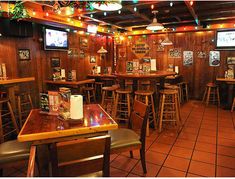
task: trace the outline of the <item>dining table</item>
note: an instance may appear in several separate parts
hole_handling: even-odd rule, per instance
[[[25,77],[21,78],[14,78],[0,79],[0,87],[6,88],[7,89],[7,93],[12,106],[12,108],[15,112],[16,108],[15,93],[15,92],[17,89],[18,84],[23,83],[25,83],[35,81],[35,77]]]
[[[120,84],[121,88],[125,89],[125,80],[131,80],[133,81],[132,86],[133,94],[138,88],[138,81],[141,80],[150,80],[151,86],[156,86],[157,80],[158,78],[160,82],[160,87],[163,88],[164,86],[165,77],[177,74],[175,72],[167,71],[156,71],[158,72],[142,73],[116,73],[115,76],[120,80]]]
[[[70,88],[75,89],[79,92],[77,93],[81,93],[81,86],[82,86],[88,83],[92,83],[95,82],[95,79],[86,79],[84,80],[69,81],[63,80],[44,80],[44,82],[46,85],[47,90],[58,90],[59,87],[72,87]]]
[[[222,83],[226,83],[228,85],[227,94],[227,99],[226,103],[224,107],[224,109],[228,109],[230,110],[232,105],[233,99],[233,94],[235,82],[235,79],[233,78],[224,78],[218,77],[217,76],[216,81]]]
[[[102,107],[98,104],[89,104],[83,106],[83,119],[78,120],[74,120],[70,119],[69,120],[65,120],[58,116],[41,113],[40,109],[32,109],[18,136],[18,142],[31,142],[32,144],[37,146],[37,153],[40,165],[41,164],[40,168],[42,176],[49,176],[49,148],[50,144],[63,141],[73,140],[77,139],[97,136],[106,135],[109,130],[114,130],[118,128],[118,125]]]

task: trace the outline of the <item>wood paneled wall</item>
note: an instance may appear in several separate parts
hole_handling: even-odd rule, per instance
[[[117,71],[122,72],[126,71],[126,61],[130,61],[137,58],[132,51],[132,45],[139,41],[145,42],[149,45],[150,51],[144,56],[149,57],[157,60],[157,70],[166,70],[169,64],[171,64],[179,66],[179,71],[185,81],[189,82],[190,96],[198,99],[202,97],[205,87],[207,83],[214,80],[217,76],[224,77],[224,72],[227,68],[226,60],[228,56],[235,56],[235,51],[220,51],[220,66],[216,67],[209,67],[209,51],[216,49],[214,43],[215,35],[215,31],[211,30],[211,31],[188,32],[174,33],[168,33],[169,38],[174,44],[170,46],[165,46],[164,51],[158,52],[156,48],[159,43],[159,41],[164,40],[167,34],[155,34],[144,36],[140,35],[132,36],[132,38],[126,38],[118,48],[125,48],[127,53],[126,58],[118,58],[117,63]],[[183,66],[183,51],[193,51],[194,61],[192,66]],[[173,48],[181,48],[182,58],[168,58],[168,51]],[[203,59],[197,58],[197,51],[206,51],[207,57]]]
[[[61,61],[61,68],[65,68],[66,73],[70,70],[76,70],[77,74],[77,79],[81,80],[86,78],[87,74],[91,73],[92,67],[96,65],[103,66],[112,66],[113,52],[113,39],[106,36],[102,36],[80,35],[79,33],[69,32],[69,48],[73,48],[77,49],[78,56],[69,56],[67,51],[45,51],[43,46],[43,42],[38,39],[43,38],[42,25],[34,24],[34,36],[29,38],[24,38],[8,37],[0,36],[0,63],[6,63],[7,75],[9,78],[34,76],[36,80],[33,87],[31,84],[20,85],[24,88],[28,87],[33,89],[35,92],[35,104],[38,105],[38,94],[45,89],[43,82],[43,80],[51,78],[52,73],[51,62],[51,57],[59,57]],[[18,54],[18,49],[29,49],[31,59],[28,61],[19,61]],[[88,42],[88,48],[82,48],[85,53],[85,58],[80,58],[80,52],[81,48],[80,43],[80,37],[87,38]],[[101,61],[100,56],[97,52],[102,45],[108,52],[105,57],[105,61]],[[96,63],[90,63],[90,56],[96,56]]]

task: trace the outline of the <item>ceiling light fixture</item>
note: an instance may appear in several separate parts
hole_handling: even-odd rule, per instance
[[[106,54],[108,51],[105,49],[104,48],[102,45],[101,47],[97,52],[97,53],[102,54]]]
[[[168,46],[169,45],[173,45],[173,42],[169,40],[168,35],[168,33],[166,37],[162,42],[161,45]]]
[[[111,1],[109,3],[109,1],[102,3],[96,2],[92,3],[92,6],[96,9],[104,11],[114,11],[118,10],[122,8],[122,5],[120,0],[115,0]]]
[[[162,24],[157,22],[156,13],[159,11],[152,11],[152,13],[153,13],[155,17],[153,18],[153,22],[146,27],[147,30],[153,30],[151,31],[156,30],[162,30],[164,27]]]

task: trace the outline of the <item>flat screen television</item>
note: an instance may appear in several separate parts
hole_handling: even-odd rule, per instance
[[[44,33],[44,49],[47,50],[68,50],[68,32],[63,30],[54,29],[50,28],[45,28]]]
[[[235,29],[228,29],[224,30],[218,30],[216,33],[216,49],[221,50],[234,50],[235,48]]]

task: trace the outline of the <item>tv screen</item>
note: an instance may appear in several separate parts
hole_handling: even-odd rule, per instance
[[[45,50],[67,50],[68,48],[68,32],[66,31],[53,29],[47,28],[45,28],[44,39],[44,46]]]
[[[216,48],[218,49],[222,49],[226,50],[235,49],[235,29],[230,29],[228,30],[221,30],[216,32]]]

